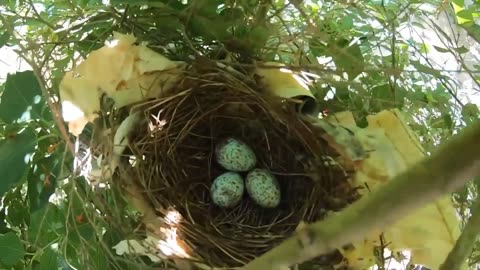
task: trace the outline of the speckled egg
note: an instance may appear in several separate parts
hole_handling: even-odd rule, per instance
[[[275,177],[270,171],[263,169],[255,169],[248,173],[246,179],[245,184],[247,192],[254,202],[263,207],[268,208],[274,208],[278,206],[280,202],[281,196],[280,191],[280,187],[278,181]]]
[[[251,170],[255,167],[257,160],[255,155],[252,149],[244,142],[234,138],[228,138],[223,140],[217,145],[215,150],[216,160],[222,167],[230,171],[242,172]]]
[[[210,191],[211,197],[213,202],[218,206],[226,208],[232,207],[239,203],[242,198],[244,191],[244,182],[242,178],[238,173],[232,172],[226,172],[215,178],[212,184]]]

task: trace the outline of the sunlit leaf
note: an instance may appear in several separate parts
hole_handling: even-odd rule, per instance
[[[5,30],[6,31],[2,31],[4,32],[0,34],[0,48],[1,48],[6,45],[9,39],[10,39],[10,35],[9,31]]]
[[[456,13],[456,15],[457,19],[460,24],[471,22],[474,20],[473,10],[469,9],[463,9]]]
[[[40,87],[36,78],[32,71],[27,71],[23,72],[19,72],[15,74],[7,76],[7,80],[5,84],[5,90],[1,96],[0,105],[0,118],[6,122],[11,123],[17,121],[21,122],[41,118],[41,111],[44,104]]]
[[[466,10],[465,7],[465,1],[463,0],[452,0],[452,5],[454,9],[458,23],[461,24],[467,23],[472,21],[473,19],[473,15],[472,17],[471,11]]]

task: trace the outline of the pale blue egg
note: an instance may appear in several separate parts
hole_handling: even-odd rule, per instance
[[[238,173],[232,172],[226,172],[215,178],[212,184],[210,191],[211,197],[213,202],[218,206],[226,208],[232,207],[239,203],[242,198],[244,191],[244,182],[242,178]]]
[[[278,206],[280,202],[281,196],[280,187],[278,181],[275,177],[270,171],[263,169],[255,169],[249,172],[246,178],[245,184],[247,192],[254,202],[263,207],[268,208],[274,208]]]
[[[255,167],[257,160],[254,151],[244,142],[234,138],[227,138],[221,142],[217,145],[215,150],[216,160],[222,167],[230,171],[242,172],[251,170]]]

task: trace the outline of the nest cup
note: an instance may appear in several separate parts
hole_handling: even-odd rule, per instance
[[[143,119],[130,135],[129,156],[135,156],[134,166],[124,166],[126,171],[119,174],[120,178],[135,179],[135,183],[142,195],[142,199],[156,211],[160,217],[165,218],[168,211],[174,209],[181,216],[174,222],[164,222],[175,229],[178,243],[191,259],[210,266],[219,267],[235,267],[243,265],[271,249],[293,233],[301,222],[309,223],[320,220],[331,211],[338,211],[357,198],[356,192],[350,186],[347,173],[337,164],[330,162],[339,156],[320,136],[319,131],[313,129],[311,123],[305,122],[295,111],[295,102],[268,95],[263,85],[248,74],[230,73],[224,70],[212,69],[197,69],[191,66],[185,73],[180,83],[165,96],[136,106],[143,114]],[[256,167],[270,170],[278,180],[281,191],[281,201],[279,207],[267,209],[258,206],[245,194],[240,203],[232,208],[221,208],[212,203],[209,189],[215,177],[227,171],[215,162],[215,146],[227,137],[234,137],[247,143],[255,152],[257,159]],[[324,264],[338,264],[338,253],[331,256],[316,259]],[[128,157],[121,161],[128,163]]]

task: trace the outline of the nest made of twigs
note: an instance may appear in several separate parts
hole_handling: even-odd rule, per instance
[[[143,112],[143,118],[130,137],[130,155],[135,156],[135,165],[129,167],[120,175],[136,181],[145,201],[164,216],[168,209],[175,209],[182,217],[178,224],[174,224],[180,242],[192,258],[205,264],[218,267],[231,267],[240,266],[261,255],[292,234],[301,222],[307,223],[319,220],[332,211],[339,211],[358,197],[348,181],[348,174],[334,160],[339,156],[320,136],[317,131],[295,111],[295,102],[268,95],[262,84],[249,74],[243,74],[244,78],[221,69],[197,69],[192,67],[186,71],[181,81],[167,96],[146,102],[136,108]],[[214,150],[217,143],[227,137],[234,137],[242,140],[253,148],[258,160],[257,167],[269,169],[277,177],[281,191],[281,201],[278,207],[266,210],[257,205],[246,195],[238,205],[230,209],[223,209],[213,204],[210,197],[210,186],[215,177],[226,171],[215,162]],[[324,264],[336,264],[332,260],[323,258]]]

